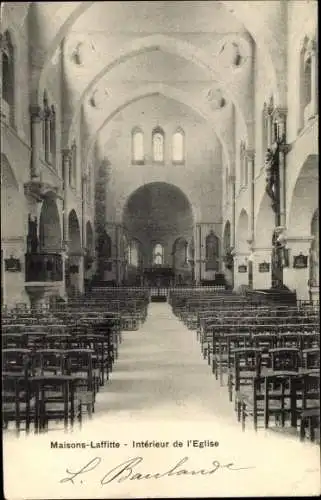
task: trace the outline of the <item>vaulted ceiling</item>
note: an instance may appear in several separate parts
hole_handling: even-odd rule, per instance
[[[269,2],[249,1],[206,1],[46,2],[25,2],[20,5],[11,1],[6,8],[15,8],[19,14],[17,24],[25,22],[29,8],[29,33],[31,52],[33,99],[39,99],[62,55],[65,80],[63,130],[65,143],[70,143],[80,122],[81,116],[85,117],[89,130],[87,147],[91,147],[117,111],[137,100],[156,93],[185,104],[198,113],[209,122],[221,140],[225,151],[229,150],[228,139],[231,135],[232,114],[226,110],[233,106],[246,140],[253,117],[253,59],[255,51],[261,51],[261,56],[266,62],[267,81],[274,85],[277,68],[275,62],[280,60],[280,54],[276,50],[274,29],[279,32],[280,2],[273,0]],[[267,13],[271,23],[266,23]]]

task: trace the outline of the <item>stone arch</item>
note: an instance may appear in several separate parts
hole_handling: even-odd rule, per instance
[[[247,211],[244,209],[242,209],[239,216],[238,221],[236,228],[236,247],[239,254],[247,254],[249,249],[248,245],[249,231],[248,233],[249,223],[249,217]]]
[[[189,199],[187,195],[183,192],[181,188],[172,183],[162,182],[150,182],[150,183],[138,186],[139,187],[134,188],[124,201],[121,207],[122,217],[122,221],[124,221],[124,217],[125,213],[128,208],[130,201],[133,197],[133,196],[137,194],[141,191],[148,186],[155,185],[163,185],[176,190],[178,195],[181,196],[189,207],[191,211],[192,220],[195,221],[195,209]]]
[[[56,202],[54,198],[48,195],[43,202],[41,208],[39,223],[39,244],[40,252],[47,253],[60,253],[62,246],[62,240],[60,220],[59,214]]]
[[[52,23],[57,23],[58,27],[51,41],[46,44],[46,53],[41,67],[34,76],[34,81],[31,90],[31,103],[41,105],[41,98],[43,90],[46,85],[47,74],[51,61],[59,48],[68,31],[81,14],[85,12],[88,8],[96,2],[90,1],[86,2],[62,3],[62,6],[56,10],[53,19],[51,19]],[[32,7],[34,7],[37,2],[29,2],[28,18],[32,12]],[[42,46],[44,41],[38,38],[34,40],[35,46]]]
[[[151,182],[140,186],[131,191],[127,196],[121,208],[122,215],[121,220],[122,225],[127,228],[132,237],[139,239],[142,243],[142,253],[148,257],[151,266],[152,264],[153,249],[157,243],[163,245],[164,251],[164,264],[172,266],[172,256],[173,242],[179,236],[187,239],[192,237],[194,224],[194,215],[192,206],[189,200],[183,191],[174,184],[165,182]]]
[[[255,247],[264,248],[270,248],[272,243],[272,239],[273,233],[275,226],[275,215],[272,209],[271,204],[271,199],[265,191],[259,205],[258,212],[256,216],[254,228],[255,242]]]
[[[221,142],[225,163],[230,167],[233,154],[232,144],[226,141],[220,130],[213,123],[213,117],[209,110],[202,104],[196,105],[188,93],[173,87],[163,84],[154,83],[133,91],[132,93],[128,95],[125,101],[123,97],[117,102],[115,102],[112,108],[104,114],[103,121],[92,135],[87,147],[87,150],[85,154],[86,163],[88,163],[99,134],[115,115],[120,112],[126,107],[135,102],[150,96],[160,95],[174,100],[189,107],[195,112],[199,114],[203,119],[207,121]]]
[[[87,86],[80,98],[70,128],[72,130],[76,127],[79,120],[81,109],[81,105],[92,90],[102,77],[116,66],[139,54],[160,50],[166,53],[177,55],[196,64],[201,68],[206,69],[212,76],[215,81],[220,83],[224,88],[224,93],[229,101],[233,102],[240,116],[240,121],[247,136],[247,128],[246,123],[249,123],[253,118],[248,110],[243,109],[239,101],[235,92],[229,88],[230,84],[222,79],[220,70],[213,67],[213,58],[209,58],[201,49],[197,48],[188,42],[164,35],[156,34],[130,41],[126,46],[121,48],[118,55],[113,55],[113,59],[107,62],[103,69],[95,76]]]
[[[287,228],[288,228],[288,235],[299,236],[310,236],[310,222],[318,206],[318,155],[309,155],[304,162],[301,168],[294,187],[291,198],[289,201],[289,212]]]
[[[222,0],[220,3],[225,6],[228,11],[233,12],[233,14],[245,27],[251,35],[258,46],[264,55],[269,72],[272,76],[274,86],[277,88],[276,79],[276,74],[274,66],[273,66],[271,54],[265,43],[264,34],[262,31],[263,20],[260,20],[259,13],[253,14],[249,16],[249,6],[247,9],[242,6],[240,7],[233,2]],[[37,98],[37,89],[39,89],[41,95],[42,88],[46,79],[46,73],[49,64],[60,44],[76,20],[96,2],[77,2],[75,7],[70,6],[70,11],[67,16],[61,14],[60,18],[65,20],[60,24],[54,37],[50,45],[47,49],[46,58],[40,72],[37,88],[32,90],[36,93]],[[59,19],[59,8],[55,18]]]

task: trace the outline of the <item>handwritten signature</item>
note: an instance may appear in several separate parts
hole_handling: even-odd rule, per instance
[[[100,480],[101,485],[103,486],[114,481],[120,483],[129,480],[160,479],[165,477],[190,476],[207,476],[212,475],[221,469],[225,469],[229,471],[238,471],[256,468],[253,466],[238,467],[233,462],[222,465],[218,460],[212,461],[209,468],[194,469],[190,468],[185,468],[185,464],[189,461],[189,457],[185,457],[181,459],[173,466],[163,472],[149,472],[137,470],[137,466],[143,462],[143,457],[137,456],[125,461],[117,465],[107,472],[103,476]],[[95,457],[78,470],[74,471],[66,469],[68,476],[61,479],[59,483],[66,483],[70,482],[75,485],[75,479],[82,475],[92,471],[98,467],[103,460],[99,457]]]

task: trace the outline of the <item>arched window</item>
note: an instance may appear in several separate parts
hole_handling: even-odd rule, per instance
[[[15,113],[14,107],[15,103],[14,80],[14,49],[11,40],[10,32],[6,31],[3,37],[1,45],[2,71],[2,98],[1,113],[5,118],[5,119],[11,126],[15,127],[15,121],[14,117]]]
[[[152,137],[153,153],[153,161],[158,162],[164,162],[164,133],[162,129],[158,127],[153,131]]]
[[[161,244],[157,244],[154,246],[153,255],[153,264],[158,265],[162,265],[164,262],[164,249],[162,245]]]
[[[172,148],[172,159],[173,163],[182,163],[184,162],[185,150],[185,138],[183,130],[179,129],[174,133],[173,137]]]
[[[143,164],[144,162],[144,137],[143,132],[139,129],[135,129],[132,133],[132,163],[137,164]]]

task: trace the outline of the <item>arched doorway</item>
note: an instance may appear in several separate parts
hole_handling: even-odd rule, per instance
[[[75,210],[71,210],[68,217],[68,260],[66,264],[66,291],[69,296],[74,296],[83,291],[83,261],[82,256],[80,224]]]
[[[145,283],[160,283],[160,286],[169,286],[174,277],[173,254],[173,243],[181,238],[186,242],[193,238],[194,219],[191,205],[185,194],[176,186],[163,182],[154,182],[142,186],[132,193],[124,207],[122,223],[133,237],[141,242],[141,250],[145,257],[144,268]]]
[[[287,243],[290,253],[290,265],[284,276],[284,284],[289,288],[296,291],[298,299],[304,300],[308,300],[310,296],[310,292],[312,267],[316,271],[318,267],[317,263],[318,257],[314,240],[318,240],[318,233],[317,228],[318,224],[319,186],[318,155],[313,154],[307,157],[302,166],[296,181],[290,201],[287,234]],[[307,261],[307,265],[298,267],[296,257],[303,255]]]

